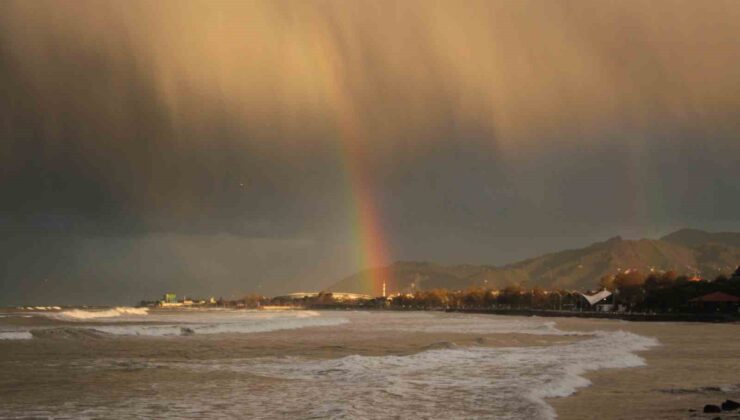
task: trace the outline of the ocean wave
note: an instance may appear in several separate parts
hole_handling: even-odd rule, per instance
[[[475,413],[474,417],[509,419],[552,419],[557,415],[547,402],[548,398],[565,397],[591,384],[582,374],[594,370],[642,366],[646,362],[634,353],[659,345],[655,339],[626,332],[597,332],[589,338],[570,344],[546,346],[500,348],[443,346],[404,356],[374,356],[354,355],[320,361],[297,358],[270,360],[226,360],[201,366],[194,364],[179,367],[190,369],[222,370],[285,380],[286,388],[281,391],[297,397],[284,403],[285,412],[305,413],[308,417],[327,418],[348,417],[383,418],[387,411],[410,417],[455,418],[461,413]],[[260,395],[245,401],[236,396],[228,396],[248,405],[260,399]],[[319,405],[312,403],[320,400],[326,403]]]
[[[292,318],[256,318],[251,320],[243,319],[234,322],[202,323],[193,322],[180,324],[134,325],[115,325],[95,326],[96,330],[115,335],[140,336],[169,336],[235,333],[243,334],[297,329],[311,327],[335,326],[347,323],[348,319],[335,317],[317,318],[303,314]]]
[[[29,332],[34,338],[49,339],[79,340],[82,339],[98,339],[105,338],[106,334],[103,332],[90,328],[80,328],[71,327],[67,328],[44,328],[34,329]]]
[[[123,315],[133,315],[142,316],[148,314],[148,308],[120,307],[115,307],[115,308],[104,310],[91,310],[73,309],[55,313],[44,314],[50,317],[63,320],[85,320],[101,318],[110,318],[119,317]]]
[[[330,316],[323,316],[317,311],[286,311],[280,312],[235,310],[227,311],[160,311],[148,312],[146,308],[117,307],[112,309],[95,311],[75,309],[57,313],[43,313],[45,317],[66,321],[88,321],[84,330],[98,332],[114,336],[184,336],[229,333],[245,334],[313,327],[335,326],[350,322],[345,318]],[[84,328],[72,327],[40,328],[33,330],[34,337],[54,338],[58,337],[75,338],[73,333]]]
[[[378,329],[386,330],[431,333],[457,333],[480,334],[516,334],[562,336],[589,336],[593,333],[574,331],[564,331],[557,328],[555,321],[533,317],[525,318],[505,316],[468,314],[442,313],[411,313],[389,317],[382,313],[380,317],[388,318],[388,322],[379,321]]]
[[[534,386],[528,394],[530,398],[542,407],[546,418],[557,418],[553,408],[546,403],[546,399],[553,398],[567,397],[575,393],[577,389],[590,386],[592,382],[583,376],[586,372],[607,369],[616,369],[638,367],[646,364],[644,359],[635,353],[660,345],[657,339],[623,331],[608,332],[597,331],[594,338],[560,347],[555,347],[557,351],[552,355],[543,354],[542,357],[552,357],[552,363],[557,363],[563,365],[553,374],[545,375],[544,380],[539,386]]]
[[[288,312],[282,314],[251,311],[188,314],[164,311],[153,311],[136,324],[108,321],[60,327],[58,332],[38,332],[48,338],[112,338],[116,335],[194,335],[224,332],[255,332],[340,324],[352,321],[354,328],[342,328],[342,334],[360,334],[380,340],[368,348],[372,355],[360,354],[324,359],[277,351],[263,357],[236,358],[219,350],[210,357],[155,358],[137,356],[80,360],[80,368],[96,370],[123,370],[162,369],[175,375],[182,370],[182,377],[223,378],[222,374],[228,374],[229,383],[187,382],[188,393],[177,391],[135,395],[121,405],[95,409],[82,403],[64,408],[48,407],[49,412],[63,417],[151,417],[162,414],[162,407],[176,406],[179,415],[237,417],[246,413],[269,413],[269,417],[292,418],[346,418],[383,419],[390,412],[402,418],[451,418],[552,419],[557,415],[548,403],[550,398],[565,397],[591,384],[584,374],[596,370],[642,366],[646,361],[636,353],[660,344],[654,339],[622,331],[590,332],[579,340],[556,340],[555,344],[514,347],[461,346],[449,341],[438,341],[415,353],[374,355],[383,345],[380,333],[390,326],[409,327],[415,323],[421,331],[431,323],[463,326],[457,317],[404,314],[375,314],[356,317],[351,314]],[[555,333],[551,320],[495,317],[482,318],[470,317],[466,330],[499,332],[511,329]],[[184,337],[174,344],[185,352],[194,344]],[[351,346],[339,346],[338,354],[346,355]]]
[[[0,331],[0,340],[21,340],[30,339],[33,337],[29,331]]]

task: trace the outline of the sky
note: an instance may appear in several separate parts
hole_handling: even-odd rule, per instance
[[[536,1],[310,1],[171,1],[5,0],[0,7],[0,304],[128,304],[169,291],[190,295],[235,297],[248,292],[271,294],[323,288],[360,269],[406,260],[499,265],[551,251],[583,246],[613,236],[656,237],[681,227],[740,231],[740,3],[736,1]]]

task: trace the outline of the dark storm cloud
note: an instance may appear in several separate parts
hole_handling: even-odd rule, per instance
[[[353,270],[351,195],[339,127],[348,114],[361,124],[356,129],[393,257],[460,262],[498,263],[619,233],[658,234],[676,226],[739,229],[740,179],[737,175],[740,126],[737,75],[740,70],[739,9],[737,2],[648,1],[400,2],[95,2],[62,0],[0,3],[0,229],[8,265],[3,276],[3,290],[45,290],[40,280],[92,285],[104,277],[114,286],[167,278],[156,287],[188,285],[199,292],[262,285],[267,294],[300,284],[310,288]],[[131,257],[135,248],[168,254],[164,267],[155,268],[157,259]],[[232,255],[215,245],[218,238],[242,251]],[[179,243],[188,258],[171,257]]]

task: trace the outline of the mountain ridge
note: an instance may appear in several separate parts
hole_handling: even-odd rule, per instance
[[[657,239],[627,239],[617,236],[579,248],[558,251],[499,266],[470,264],[446,265],[431,262],[397,261],[386,267],[362,270],[333,284],[326,290],[335,291],[381,294],[380,285],[374,284],[369,280],[379,274],[388,279],[387,293],[404,292],[436,288],[459,289],[478,286],[500,288],[512,285],[531,287],[557,288],[586,290],[596,288],[601,277],[616,273],[620,270],[635,269],[643,272],[672,270],[680,274],[692,275],[697,274],[712,279],[718,275],[731,273],[740,262],[740,233],[730,232],[710,232],[694,229],[681,229]]]

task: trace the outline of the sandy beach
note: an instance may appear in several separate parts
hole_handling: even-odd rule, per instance
[[[646,366],[622,369],[609,369],[590,372],[585,375],[592,382],[592,386],[580,389],[577,393],[569,397],[549,400],[561,419],[635,419],[720,418],[725,419],[740,418],[740,412],[716,414],[702,414],[704,404],[719,404],[726,399],[740,400],[740,324],[664,323],[634,322],[568,318],[558,318],[557,323],[559,329],[584,331],[603,330],[623,330],[659,339],[660,345],[638,354],[647,362]]]

